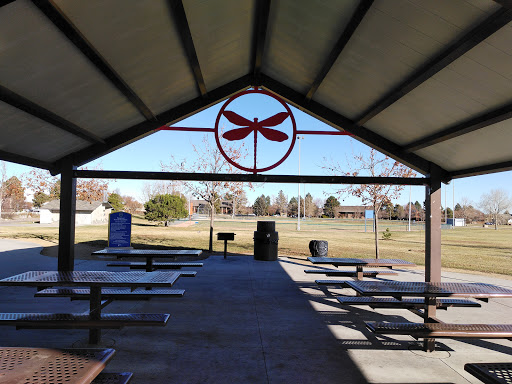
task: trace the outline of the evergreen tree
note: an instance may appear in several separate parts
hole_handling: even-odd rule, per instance
[[[324,214],[329,217],[334,218],[335,216],[335,209],[340,206],[340,202],[333,196],[332,195],[327,198],[327,199],[324,205]]]
[[[119,194],[115,193],[111,193],[108,198],[108,202],[112,205],[114,211],[123,211],[124,209],[124,204],[125,206],[123,199]]]
[[[292,197],[289,202],[288,205],[287,210],[288,216],[296,217],[297,216],[298,208],[298,202],[296,198],[294,197]]]
[[[163,194],[165,195],[157,195],[147,202],[144,206],[146,210],[145,215],[145,219],[152,221],[167,221],[171,219],[184,218],[188,216],[187,204],[186,199],[177,195]]]

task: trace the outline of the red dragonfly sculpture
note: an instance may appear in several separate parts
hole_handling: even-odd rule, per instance
[[[271,141],[281,142],[288,139],[288,135],[280,131],[265,127],[272,127],[281,124],[290,114],[286,112],[281,112],[262,121],[258,121],[258,118],[254,118],[253,122],[231,111],[224,111],[223,114],[230,122],[241,127],[227,132],[221,136],[227,140],[232,141],[241,140],[245,138],[254,131],[254,171],[256,174],[257,133],[259,132],[267,139]]]

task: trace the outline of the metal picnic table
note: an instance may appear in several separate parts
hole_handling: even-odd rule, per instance
[[[118,258],[142,258],[146,260],[144,265],[146,272],[150,272],[156,269],[153,263],[153,259],[171,258],[175,259],[180,256],[199,256],[202,254],[202,250],[166,250],[144,249],[124,249],[109,248],[93,252],[92,255],[115,256]],[[108,266],[131,266],[131,264],[136,267],[135,263],[124,264],[126,263],[118,264],[112,263]],[[193,264],[195,265],[189,265],[196,267],[201,265]]]
[[[97,378],[119,376],[129,379],[132,373],[112,374],[101,374],[102,371],[116,352],[112,349],[60,349],[38,348],[3,347],[0,350],[0,381],[5,384],[34,383],[56,383],[79,384],[88,384]]]
[[[38,318],[43,326],[43,321],[61,321],[74,328],[89,328],[89,344],[98,345],[101,338],[101,328],[119,328],[125,325],[130,325],[130,321],[135,317],[139,321],[131,321],[132,325],[165,325],[170,315],[166,314],[106,314],[102,316],[102,308],[112,301],[102,302],[102,287],[127,287],[133,289],[141,287],[171,287],[180,276],[180,272],[157,271],[153,272],[132,271],[128,272],[88,271],[59,272],[55,271],[30,271],[0,280],[0,286],[33,286],[40,290],[49,287],[61,286],[66,287],[88,287],[90,291],[89,296],[89,314],[83,316],[71,314],[54,314],[48,319],[40,314],[18,314],[21,316],[13,316],[16,314],[0,314],[0,324],[3,322],[9,324],[13,320],[18,327],[36,327]],[[24,321],[31,321],[25,325]],[[72,326],[74,322],[77,326]]]
[[[309,261],[314,264],[329,264],[336,267],[343,266],[355,266],[357,270],[353,274],[357,280],[363,280],[364,274],[364,268],[369,267],[382,267],[391,269],[394,267],[416,267],[414,263],[399,259],[384,259],[362,258],[341,258],[319,257],[308,257]],[[374,274],[378,274],[377,270]]]
[[[410,310],[424,318],[424,324],[414,323],[396,323],[368,322],[367,327],[376,333],[399,334],[409,334],[415,337],[425,339],[425,350],[430,351],[434,350],[435,337],[448,337],[507,338],[512,337],[512,325],[506,324],[446,324],[434,316],[438,298],[456,297],[467,298],[474,298],[486,301],[491,298],[512,298],[512,289],[505,288],[489,284],[476,283],[411,282],[389,281],[347,281],[346,285],[356,291],[361,296],[390,296],[400,300],[404,297],[424,297],[424,313],[416,310]]]

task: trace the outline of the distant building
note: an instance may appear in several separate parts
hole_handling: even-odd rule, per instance
[[[99,201],[91,202],[76,200],[76,208],[75,223],[78,225],[97,224],[108,223],[108,219],[109,215],[112,211],[112,206],[107,202],[101,202]],[[60,215],[60,200],[54,200],[43,204],[40,208],[40,224],[48,224],[59,221]]]
[[[204,200],[191,200],[190,205],[191,203],[191,214],[198,214],[209,215],[209,207],[208,203]],[[220,214],[232,214],[232,201],[221,200],[220,205]]]
[[[466,226],[466,222],[465,218],[454,218],[456,219],[451,218],[447,218],[447,224],[450,225],[457,227],[461,226]],[[455,223],[454,221],[455,219]]]
[[[344,218],[361,219],[365,217],[365,210],[373,210],[373,208],[371,207],[359,206],[340,206],[335,208],[335,217],[340,218]]]

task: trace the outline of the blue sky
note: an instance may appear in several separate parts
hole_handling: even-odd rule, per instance
[[[215,137],[214,133],[190,132],[160,131],[109,154],[86,165],[90,170],[99,165],[103,170],[161,171],[161,163],[169,163],[171,154],[177,159],[186,159],[190,161],[194,155],[192,143],[200,144],[204,134],[215,144]],[[325,159],[345,163],[353,162],[354,154],[367,153],[370,148],[348,136],[305,135],[300,144],[301,157],[300,174],[305,175],[321,175],[328,174],[322,168]],[[512,172],[505,172],[454,180],[448,185],[443,185],[442,202],[452,208],[454,192],[456,203],[465,196],[477,204],[482,194],[499,187],[512,193]],[[260,121],[284,110],[277,101],[259,96],[244,96],[234,101],[227,108],[252,121],[256,116]],[[289,117],[284,122],[275,128],[288,134],[289,139],[281,143],[270,142],[258,134],[258,167],[266,166],[280,158],[290,146],[292,127]],[[175,126],[214,128],[217,115],[223,103],[221,103],[180,122]],[[297,184],[272,184],[266,183],[246,192],[251,205],[259,194],[276,195],[282,189],[288,197],[297,196],[298,188]],[[298,130],[334,131],[333,128],[290,106],[295,118]],[[121,194],[133,196],[141,201],[143,184],[150,181],[117,180],[109,185],[111,190],[119,189]],[[297,174],[299,159],[298,140],[288,158],[276,168],[267,172],[274,174]],[[335,186],[307,184],[305,188],[305,192],[323,200],[335,191]],[[248,154],[244,166],[251,167],[253,162],[253,135],[249,135],[246,139],[240,141],[245,143]],[[9,175],[20,175],[31,168],[7,162],[7,171]],[[412,187],[412,201],[423,202],[425,191],[423,187]],[[406,204],[409,199],[409,187],[406,187],[401,196],[395,203]],[[341,205],[359,205],[361,201],[353,197],[347,197]],[[238,128],[222,117],[220,123],[226,130]],[[304,185],[301,185],[301,196],[304,195]]]

